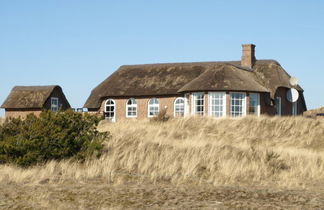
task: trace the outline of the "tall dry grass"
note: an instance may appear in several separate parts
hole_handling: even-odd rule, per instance
[[[311,117],[316,117],[316,114],[320,113],[324,113],[324,107],[320,107],[315,109],[309,110],[303,113],[304,116]]]
[[[324,120],[299,117],[248,117],[236,119],[215,119],[204,117],[190,117],[186,118],[173,119],[165,123],[154,123],[146,121],[128,121],[113,123],[102,122],[98,129],[102,131],[111,131],[113,138],[106,142],[105,153],[100,159],[91,161],[81,164],[65,161],[58,162],[52,161],[43,166],[38,166],[27,169],[20,169],[13,166],[4,165],[0,166],[0,182],[28,183],[78,181],[86,181],[96,179],[102,179],[111,183],[122,182],[128,179],[136,179],[136,181],[167,181],[175,184],[202,183],[209,183],[215,185],[233,184],[238,185],[258,185],[301,186],[324,180]]]

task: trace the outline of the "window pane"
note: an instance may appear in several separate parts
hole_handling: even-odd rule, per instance
[[[175,112],[175,116],[183,116],[184,114],[184,99],[180,98],[179,98],[177,99],[176,99],[174,107]]]
[[[250,98],[249,103],[249,113],[252,114],[258,115],[259,113],[258,114],[259,100],[259,94],[253,93],[251,93],[249,97]]]
[[[203,115],[204,111],[204,94],[202,93],[193,93],[193,113],[196,114]]]
[[[230,96],[230,112],[231,116],[242,116],[245,112],[245,94],[243,93],[231,93]]]
[[[225,102],[223,98],[224,98],[225,94],[224,92],[210,92],[209,95],[209,115],[217,117],[221,117],[226,115],[225,114],[223,111],[224,110],[223,107],[225,106]]]
[[[127,114],[126,117],[136,117],[137,113],[137,103],[135,99],[134,98],[130,98],[127,102],[126,106],[127,110]]]
[[[152,98],[152,100],[151,98],[148,104],[148,108],[149,112],[148,111],[149,116],[153,116],[158,114],[159,110],[159,104],[157,99],[156,98]]]

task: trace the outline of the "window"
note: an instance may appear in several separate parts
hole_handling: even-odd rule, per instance
[[[250,93],[249,96],[249,114],[255,115],[259,116],[260,114],[260,97],[258,93]]]
[[[230,116],[234,117],[245,116],[246,112],[246,106],[245,97],[245,93],[230,93]]]
[[[292,102],[292,115],[296,116],[297,114],[297,102]]]
[[[193,101],[192,104],[193,104],[192,113],[198,115],[204,115],[204,93],[193,93],[192,96]]]
[[[276,114],[280,116],[281,116],[281,97],[276,97],[275,105],[276,109]]]
[[[55,112],[58,111],[59,105],[58,106],[59,101],[57,97],[51,97],[51,111]]]
[[[209,92],[209,101],[208,99],[209,105],[209,109],[208,109],[210,117],[211,116],[218,117],[222,117],[226,115],[226,96],[225,92]]]
[[[174,103],[174,114],[175,118],[177,116],[184,116],[185,106],[185,102],[184,98],[177,98]]]
[[[137,117],[137,103],[135,99],[133,98],[130,99],[129,98],[126,104],[126,117]]]
[[[157,98],[152,98],[149,100],[148,107],[148,117],[152,117],[158,114],[159,112],[159,102]]]
[[[106,102],[105,107],[105,114],[104,112],[105,119],[109,120],[110,121],[115,122],[115,104],[114,100],[110,99],[109,98]]]

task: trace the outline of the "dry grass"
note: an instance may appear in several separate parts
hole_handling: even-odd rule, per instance
[[[190,117],[171,120],[165,123],[155,123],[144,121],[126,121],[113,124],[102,122],[98,129],[102,131],[112,131],[113,138],[106,142],[106,152],[99,160],[89,161],[84,164],[73,163],[67,160],[59,162],[52,161],[43,166],[38,166],[27,169],[20,169],[13,166],[0,165],[0,183],[28,183],[28,184],[69,182],[74,181],[83,182],[101,179],[108,183],[123,183],[130,180],[158,182],[160,181],[172,183],[177,185],[190,183],[220,185],[255,185],[288,187],[305,186],[311,183],[319,182],[324,180],[324,120],[299,117],[249,117],[237,119],[222,119],[218,120],[209,118]]]
[[[317,116],[315,115],[319,113],[324,113],[324,107],[320,107],[320,108],[309,110],[303,113],[304,116],[313,117]]]

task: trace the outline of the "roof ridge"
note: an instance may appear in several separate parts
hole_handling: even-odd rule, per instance
[[[178,62],[154,63],[136,64],[131,64],[121,65],[120,68],[142,66],[155,66],[172,65],[193,65],[198,64],[196,65],[203,64],[227,64],[234,65],[238,63],[240,64],[241,60],[233,60],[231,61],[207,61],[189,62]],[[273,59],[259,59],[255,61],[258,62],[274,62],[280,65],[279,62]],[[241,67],[243,66],[239,65],[237,65]],[[243,68],[244,70],[244,67]]]

